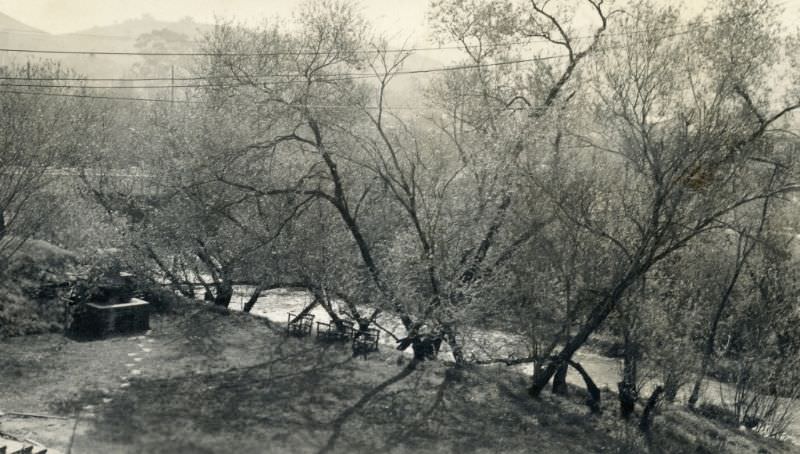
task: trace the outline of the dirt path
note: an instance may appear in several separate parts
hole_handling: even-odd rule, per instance
[[[266,344],[265,340],[253,339],[253,335],[274,336],[273,330],[252,317],[226,318],[220,323],[218,315],[204,311],[197,316],[187,308],[187,315],[178,317],[157,315],[150,318],[152,331],[132,336],[116,337],[94,342],[78,342],[53,334],[9,339],[0,344],[0,411],[0,431],[47,447],[49,454],[66,453],[74,441],[72,453],[88,452],[88,442],[106,447],[105,452],[123,452],[120,444],[114,439],[97,439],[93,433],[98,422],[114,407],[126,404],[117,401],[120,395],[127,395],[139,383],[195,374],[199,371],[223,371],[231,368],[251,366],[261,360],[259,356],[243,354]],[[220,343],[214,335],[217,330],[226,330],[226,343]],[[37,414],[45,417],[31,417],[18,414]],[[238,323],[248,329],[235,329]]]

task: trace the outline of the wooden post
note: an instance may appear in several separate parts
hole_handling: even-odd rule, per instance
[[[174,105],[175,89],[174,67],[174,65],[173,64],[171,67],[171,104]]]

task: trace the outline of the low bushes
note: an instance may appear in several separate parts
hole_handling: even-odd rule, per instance
[[[5,260],[0,283],[0,338],[28,334],[59,330],[63,327],[65,306],[61,298],[76,267],[78,259],[73,253],[43,241],[29,240],[17,251]]]

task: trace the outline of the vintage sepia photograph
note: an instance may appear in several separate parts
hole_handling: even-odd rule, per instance
[[[743,454],[800,453],[800,0],[0,0],[0,454],[379,454],[475,453]]]

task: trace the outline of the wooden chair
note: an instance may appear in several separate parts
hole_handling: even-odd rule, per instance
[[[321,340],[332,341],[344,341],[352,338],[354,331],[354,323],[349,320],[340,320],[341,325],[341,329],[335,322],[331,321],[330,323],[322,322],[317,322],[317,338]]]
[[[314,317],[314,314],[306,314],[301,317],[297,317],[297,314],[292,313],[288,313],[287,330],[290,335],[301,337],[310,335],[312,331]]]
[[[380,332],[376,329],[372,328],[367,328],[369,329],[356,331],[353,336],[352,348],[354,356],[363,355],[365,359],[368,352],[378,351]]]

